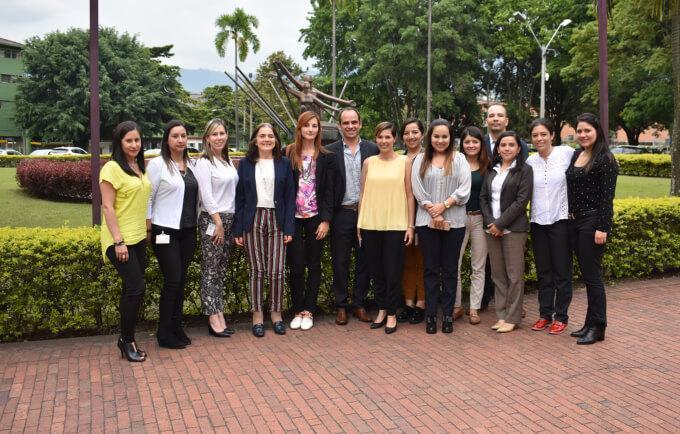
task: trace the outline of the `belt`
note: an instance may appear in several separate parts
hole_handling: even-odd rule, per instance
[[[348,205],[342,205],[342,208],[352,210],[354,211],[358,211],[358,204],[350,204]]]
[[[571,220],[579,219],[596,215],[598,214],[599,210],[595,209],[591,209],[593,210],[588,210],[580,212],[572,213],[568,213],[568,218]]]
[[[481,215],[481,211],[477,210],[478,211],[467,211],[466,215]]]

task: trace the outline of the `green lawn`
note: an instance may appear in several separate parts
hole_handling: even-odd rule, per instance
[[[35,198],[25,193],[19,188],[15,178],[15,168],[0,168],[0,227],[9,226],[38,227],[58,227],[65,226],[70,227],[87,226],[91,225],[91,206],[87,203],[78,203],[56,202]]]
[[[58,227],[65,226],[70,227],[87,226],[91,225],[91,206],[86,203],[77,203],[55,202],[34,198],[22,191],[15,182],[15,168],[0,168],[0,227],[6,226],[45,227]],[[670,188],[670,179],[626,176],[619,176],[616,193],[616,198],[635,197],[662,197],[668,195]]]

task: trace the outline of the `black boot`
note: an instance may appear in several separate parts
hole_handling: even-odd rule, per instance
[[[409,321],[413,314],[414,307],[406,305],[402,310],[397,317],[397,322],[402,323]]]
[[[570,333],[570,336],[579,338],[585,336],[585,335],[590,327],[588,325],[584,325],[582,328],[576,331]]]
[[[426,320],[426,332],[429,334],[433,334],[437,333],[437,330],[436,317],[427,317]]]
[[[442,324],[442,332],[445,333],[452,333],[453,331],[453,317],[449,316],[444,316]]]
[[[592,327],[588,329],[585,335],[577,340],[577,345],[590,345],[595,343],[599,341],[603,341],[605,336],[604,328]]]

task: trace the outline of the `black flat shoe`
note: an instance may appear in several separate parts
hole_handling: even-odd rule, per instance
[[[409,321],[412,324],[418,324],[423,322],[425,318],[425,309],[415,306],[412,311],[412,315]]]
[[[230,334],[228,334],[223,331],[218,332],[212,329],[212,328],[209,323],[209,328],[208,326],[209,331],[209,335],[220,338],[226,338],[230,337]]]
[[[433,334],[437,333],[436,317],[427,317],[426,320],[426,332],[429,334]]]
[[[122,338],[119,338],[117,345],[121,353],[121,357],[126,359],[130,362],[144,362],[146,358],[146,353],[137,348],[135,342],[126,343],[122,341]]]
[[[182,344],[186,346],[191,345],[192,341],[191,340],[181,327],[174,330],[174,334],[178,341],[182,343]]]
[[[442,326],[442,332],[445,333],[452,333],[453,331],[453,317],[447,316],[446,315],[443,319]]]
[[[588,331],[590,327],[588,325],[584,325],[582,328],[576,331],[570,333],[570,336],[573,337],[581,338],[581,337],[585,336]]]
[[[259,324],[254,324],[252,327],[252,332],[254,336],[260,338],[260,337],[264,337],[265,333],[265,328],[263,323],[257,323]]]
[[[380,322],[372,322],[370,326],[370,329],[378,329],[382,327],[386,324],[387,316],[385,316],[383,320]]]
[[[401,311],[397,317],[397,322],[400,323],[409,322],[413,315],[414,308],[410,306],[405,306],[403,310]]]
[[[275,334],[280,335],[285,335],[286,333],[286,329],[284,324],[283,321],[277,321],[273,323],[273,327]]]
[[[576,343],[579,345],[590,345],[600,341],[603,341],[605,337],[604,329],[594,327],[590,327],[584,336],[578,339]]]

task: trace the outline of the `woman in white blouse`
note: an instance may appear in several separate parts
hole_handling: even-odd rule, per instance
[[[465,233],[466,215],[466,204],[470,195],[471,179],[470,168],[464,155],[455,151],[453,131],[449,122],[443,119],[437,119],[431,123],[425,137],[425,151],[414,159],[411,178],[413,191],[417,204],[415,225],[423,253],[426,308],[426,332],[432,334],[437,332],[436,318],[438,307],[440,280],[442,284],[442,309],[443,313],[442,332],[450,334],[453,330],[453,312],[456,291],[458,258]]]
[[[238,179],[237,172],[229,157],[227,142],[228,137],[224,121],[220,119],[212,119],[206,126],[203,138],[204,152],[196,163],[195,174],[199,184],[201,209],[199,217],[200,241],[202,254],[201,287],[200,291],[204,314],[209,316],[209,334],[216,337],[228,337],[235,331],[227,327],[223,313],[224,305],[223,294],[229,255],[234,240],[231,233],[235,211],[235,192]]]
[[[572,297],[572,258],[568,225],[568,202],[567,185],[565,173],[575,150],[568,146],[553,146],[555,135],[555,125],[548,119],[535,119],[530,126],[531,141],[538,151],[527,159],[527,164],[533,168],[533,192],[531,204],[531,222],[532,244],[538,280],[539,318],[531,329],[537,331],[548,329],[549,334],[558,334],[563,332],[568,322],[568,310]]]
[[[185,126],[179,120],[172,120],[165,126],[161,146],[161,155],[151,160],[147,167],[147,173],[152,186],[147,215],[147,233],[163,276],[163,286],[161,290],[159,305],[159,322],[156,336],[159,346],[179,350],[192,342],[182,329],[182,314],[187,271],[194,254],[197,242],[196,233],[197,223],[198,183],[193,173],[194,163],[189,159],[187,149],[187,134]]]

